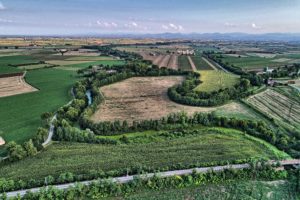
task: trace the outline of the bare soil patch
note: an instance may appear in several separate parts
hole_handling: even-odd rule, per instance
[[[148,54],[150,53],[143,52],[139,54],[144,57],[143,58],[144,60],[148,60],[152,62],[154,64],[160,67],[166,67],[172,69],[178,69],[178,55],[174,54],[168,54],[152,55]]]
[[[174,69],[177,70],[178,68],[178,55],[173,54],[170,59],[168,64],[168,68]]]
[[[37,91],[37,89],[26,83],[22,76],[14,76],[12,77],[0,78],[0,97],[3,97],[15,95],[25,93]]]
[[[168,64],[171,56],[169,55],[164,55],[164,56],[160,63],[159,64],[160,67],[168,67]]]
[[[245,112],[240,104],[234,102],[218,107],[196,107],[181,105],[170,100],[167,95],[167,91],[169,87],[179,84],[184,80],[184,77],[178,76],[169,76],[167,77],[134,77],[121,82],[102,87],[101,90],[105,97],[105,102],[101,105],[99,107],[98,111],[93,115],[91,119],[96,122],[102,121],[127,120],[128,122],[145,120],[148,119],[158,119],[169,114],[183,111],[190,115],[196,112],[208,112],[218,110],[225,112]]]

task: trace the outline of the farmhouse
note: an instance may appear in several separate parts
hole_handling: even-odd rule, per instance
[[[177,50],[177,53],[183,55],[195,55],[195,51],[193,50],[188,50],[190,49],[186,50]]]

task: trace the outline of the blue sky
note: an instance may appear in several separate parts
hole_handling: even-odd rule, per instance
[[[0,34],[30,34],[42,35],[61,34],[122,33],[147,33],[180,32],[185,33],[196,32],[200,33],[215,32],[237,32],[256,33],[279,32],[300,32],[300,0],[204,0],[190,0],[186,1],[178,0],[75,0],[0,0]]]

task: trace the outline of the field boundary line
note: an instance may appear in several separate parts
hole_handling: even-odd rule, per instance
[[[212,68],[217,71],[219,70],[213,65],[213,64],[209,62],[206,58],[202,57],[203,60]]]
[[[191,57],[189,56],[187,56],[191,67],[194,72],[198,70],[197,69]]]
[[[213,61],[212,60],[208,58],[202,57],[205,62],[206,62],[212,67],[217,70],[221,70],[227,73],[229,73],[233,74],[234,73],[230,72],[223,67],[219,64],[217,62]]]

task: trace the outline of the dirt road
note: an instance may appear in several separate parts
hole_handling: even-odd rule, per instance
[[[197,69],[193,61],[189,55],[188,58],[190,65],[192,68],[192,69],[194,72],[198,70]]]

